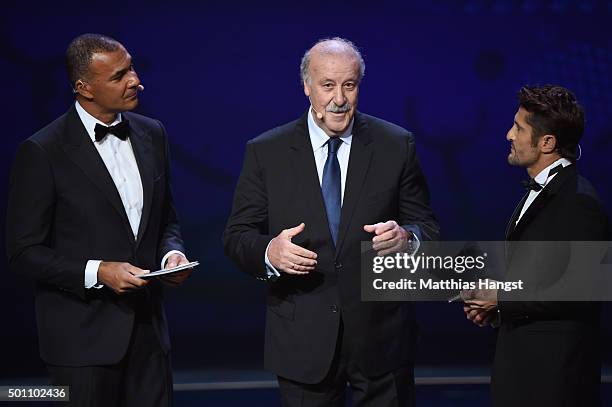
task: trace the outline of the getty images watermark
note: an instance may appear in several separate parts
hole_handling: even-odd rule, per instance
[[[371,242],[362,242],[361,273],[362,301],[442,301],[457,297],[464,290],[496,290],[504,292],[504,299],[510,301],[612,301],[612,242],[518,242],[496,241],[464,242],[448,242],[422,242],[416,251],[396,253],[380,256],[372,248]]]
[[[384,256],[374,256],[372,270],[376,274],[380,274],[387,270],[399,270],[415,275],[418,271],[423,273],[444,272],[453,272],[458,275],[468,272],[485,271],[488,253],[484,252],[480,255],[475,256],[469,255],[426,255],[423,251],[411,255],[405,252]],[[466,281],[451,274],[451,278],[440,279],[430,276],[419,278],[400,278],[399,280],[385,281],[382,277],[373,279],[373,287],[378,290],[454,290],[495,289],[509,291],[523,289],[523,281],[499,281],[486,278],[478,278],[474,281]]]

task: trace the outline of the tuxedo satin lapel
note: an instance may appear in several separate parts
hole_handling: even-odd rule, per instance
[[[528,226],[532,221],[545,207],[547,203],[558,191],[561,186],[571,177],[577,174],[575,165],[571,165],[559,171],[555,177],[542,190],[523,215],[516,226],[510,233],[510,237],[518,234]]]
[[[297,124],[293,139],[290,146],[291,153],[290,160],[296,175],[296,182],[295,186],[298,196],[306,203],[305,207],[309,208],[308,214],[312,214],[314,224],[310,224],[306,221],[306,228],[313,230],[313,236],[327,236],[329,242],[332,242],[328,221],[317,170],[307,125],[307,117],[305,114]]]
[[[104,198],[108,200],[122,220],[126,230],[131,235],[133,234],[123,205],[119,194],[107,168],[82,123],[74,107],[67,113],[66,122],[66,128],[63,134],[63,140],[62,147],[69,159],[73,161],[85,174],[90,180],[100,191]]]
[[[537,197],[532,203],[511,232],[511,236],[522,233],[521,232],[545,206],[550,198],[550,193],[544,188]]]
[[[362,192],[372,157],[372,138],[368,131],[366,123],[357,112],[355,116],[355,120],[353,128],[353,135],[350,153],[343,200],[339,230],[338,243],[335,254],[336,258],[340,252],[357,203]]]
[[[137,242],[138,246],[147,227],[151,211],[154,183],[154,159],[152,141],[149,132],[134,124],[136,120],[130,120],[130,141],[135,157],[141,178],[143,190],[143,208],[138,231]]]
[[[515,209],[507,225],[505,236],[506,240],[510,240],[509,239],[514,230],[516,226],[516,222],[524,204],[528,197],[529,193],[526,193],[519,202],[515,208]]]

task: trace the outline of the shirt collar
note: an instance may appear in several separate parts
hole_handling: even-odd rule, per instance
[[[106,126],[110,126],[97,119],[86,111],[80,104],[77,100],[75,103],[75,107],[80,119],[88,133],[92,141],[95,142],[95,128],[96,124],[100,124]],[[112,126],[122,121],[122,117],[121,113],[118,113],[114,121],[109,125]]]
[[[546,184],[549,177],[548,175],[550,170],[554,168],[558,165],[561,164],[564,168],[572,164],[568,159],[564,158],[560,158],[548,166],[538,173],[534,179],[538,184],[542,185]]]
[[[313,151],[315,151],[323,147],[328,142],[330,138],[319,126],[314,119],[312,113],[312,109],[309,109],[308,114],[308,128]],[[347,129],[344,133],[339,136],[342,142],[350,146],[352,139],[352,130],[354,122],[354,116]]]

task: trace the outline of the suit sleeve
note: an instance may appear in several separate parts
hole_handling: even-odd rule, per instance
[[[554,319],[582,319],[597,316],[598,303],[594,302],[560,301],[512,301],[513,292],[500,291],[498,295],[498,304],[502,320],[507,321]],[[564,210],[564,232],[555,239],[562,241],[609,241],[610,232],[608,218],[599,202],[588,195],[578,194],[569,200]],[[549,258],[551,262],[564,262],[557,265],[561,270],[561,275],[568,259],[561,258],[558,253],[551,253],[547,255],[542,253],[540,258]],[[549,263],[541,269],[551,268]],[[528,269],[538,269],[533,266]],[[585,278],[590,278],[585,273]]]
[[[400,216],[399,223],[405,229],[414,233],[420,241],[427,240],[438,240],[440,232],[438,223],[433,212],[430,207],[430,200],[428,186],[416,155],[416,148],[412,134],[407,137],[407,150],[406,159],[400,182],[399,201],[399,212]]]
[[[84,274],[87,259],[60,255],[52,247],[52,240],[55,204],[57,199],[52,169],[46,153],[39,144],[31,140],[27,140],[19,146],[10,176],[8,196],[6,240],[9,267],[11,271],[30,277],[38,283],[52,285],[85,299]]]
[[[176,211],[174,204],[171,183],[171,171],[169,146],[167,134],[162,124],[158,121],[163,137],[164,159],[166,189],[165,187],[166,194],[164,198],[158,250],[158,256],[157,263],[160,263],[164,255],[173,250],[179,251],[185,253],[184,245]]]
[[[223,236],[224,252],[238,265],[241,270],[256,277],[263,278],[267,277],[264,258],[267,245],[273,237],[268,235],[268,200],[264,180],[264,174],[257,156],[254,142],[248,142],[243,166],[235,192],[232,209]]]

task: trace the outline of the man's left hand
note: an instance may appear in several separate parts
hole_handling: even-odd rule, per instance
[[[394,220],[382,222],[370,225],[364,225],[364,230],[369,233],[374,233],[375,237],[372,239],[373,245],[373,250],[377,251],[377,256],[383,256],[392,253],[404,251],[408,248],[408,241],[410,236],[409,232],[397,224]]]
[[[192,273],[193,269],[191,268],[179,272],[168,275],[162,276],[159,278],[164,282],[173,286],[178,286],[182,284],[189,276]],[[168,257],[164,269],[166,269],[178,266],[189,263],[186,257],[181,254],[175,253]]]
[[[477,302],[488,303],[497,306],[497,301],[498,289],[474,289],[472,290],[461,290],[461,297],[464,302],[468,302],[479,303]]]

